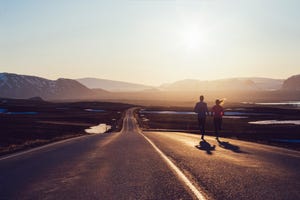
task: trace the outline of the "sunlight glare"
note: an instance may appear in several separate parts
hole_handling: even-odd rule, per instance
[[[189,26],[191,27],[186,27],[182,32],[182,40],[183,46],[184,46],[188,49],[199,49],[204,44],[205,40],[204,34],[200,29],[198,26]]]

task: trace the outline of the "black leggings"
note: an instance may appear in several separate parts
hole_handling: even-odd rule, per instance
[[[214,117],[214,125],[215,131],[217,138],[219,135],[219,131],[221,130],[222,122],[222,118],[220,117]]]
[[[206,118],[204,117],[198,117],[198,121],[199,127],[200,130],[202,135],[206,134],[205,133],[205,128]]]

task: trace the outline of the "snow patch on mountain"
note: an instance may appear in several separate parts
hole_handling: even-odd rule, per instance
[[[0,87],[6,83],[7,79],[7,77],[5,73],[0,73]]]
[[[37,96],[41,97],[45,99],[64,99],[68,98],[75,99],[83,97],[86,98],[94,95],[93,91],[87,88],[78,82],[70,79],[59,79],[55,81],[33,76],[22,75],[6,73],[0,73],[0,96],[10,98],[28,98],[32,97]]]

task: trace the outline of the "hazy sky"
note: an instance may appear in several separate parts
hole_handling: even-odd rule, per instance
[[[188,78],[206,80],[242,76],[254,76],[280,78],[286,78],[291,75],[300,73],[300,0],[200,0],[196,1],[180,0],[133,0],[129,1],[71,0],[0,0],[0,72],[9,72],[41,76],[46,78],[53,79],[60,77],[70,78],[93,77],[134,82],[154,85]]]

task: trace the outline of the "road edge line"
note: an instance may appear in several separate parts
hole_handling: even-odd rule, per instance
[[[151,145],[159,154],[163,159],[169,166],[183,183],[186,185],[195,196],[198,200],[206,200],[205,196],[197,189],[194,185],[185,175],[168,157],[154,144],[151,140],[140,131],[138,131],[140,135],[142,135]]]
[[[55,142],[51,142],[47,144],[36,147],[26,150],[14,153],[9,155],[5,155],[1,157],[0,156],[0,161],[16,157],[29,153],[44,149],[50,147],[64,143],[66,143],[68,142],[82,139],[86,137],[97,135],[98,134],[95,134],[91,135],[84,135],[70,138],[61,140]]]

